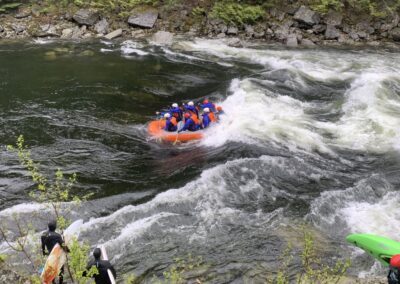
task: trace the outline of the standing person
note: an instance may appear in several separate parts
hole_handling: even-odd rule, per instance
[[[64,248],[64,241],[61,235],[55,232],[57,225],[56,221],[55,220],[48,222],[48,230],[42,234],[41,238],[41,242],[42,252],[44,256],[50,254],[54,247],[57,243],[62,247]],[[60,271],[59,278],[59,284],[63,284],[63,280],[64,266],[63,266]],[[53,283],[55,284],[55,280],[53,280]],[[47,248],[47,253],[46,251]]]
[[[114,268],[110,263],[108,260],[101,260],[101,252],[100,248],[96,248],[93,252],[94,260],[90,261],[87,266],[87,270],[89,270],[94,266],[98,269],[98,273],[93,276],[96,284],[111,284],[111,281],[108,275],[107,269],[108,270],[110,270],[115,278],[116,278],[116,272]],[[86,273],[84,273],[85,277]]]
[[[400,284],[400,271],[399,273],[400,265],[400,254],[396,255],[394,255],[390,260],[390,266],[388,276],[387,275],[388,280],[388,284]]]

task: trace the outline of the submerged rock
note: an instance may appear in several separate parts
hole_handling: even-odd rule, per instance
[[[73,16],[73,18],[78,24],[83,25],[91,26],[95,24],[99,19],[99,14],[97,11],[88,9],[79,9]]]
[[[315,25],[319,23],[320,22],[320,18],[319,14],[314,11],[310,10],[309,8],[305,6],[301,6],[297,12],[295,13],[294,18],[296,21],[309,25]]]
[[[152,42],[159,45],[171,45],[173,42],[173,34],[169,32],[163,31],[159,31],[153,35],[151,39]]]
[[[151,9],[141,12],[136,12],[129,17],[128,22],[130,25],[139,27],[144,28],[152,28],[155,24],[158,17],[158,11],[156,10]]]

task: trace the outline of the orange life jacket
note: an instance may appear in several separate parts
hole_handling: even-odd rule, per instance
[[[213,112],[210,112],[209,115],[209,119],[210,117],[211,122],[216,122],[217,120]]]
[[[200,120],[198,118],[196,114],[192,114],[191,117],[192,121],[193,120],[196,125],[199,125],[200,124]]]
[[[170,121],[174,126],[177,126],[178,122],[177,124],[177,119],[174,117],[172,117]]]

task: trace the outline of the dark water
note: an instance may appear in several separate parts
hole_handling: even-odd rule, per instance
[[[400,114],[400,60],[395,51],[381,50],[283,50],[274,46],[243,49],[229,48],[221,42],[182,42],[170,49],[131,43],[53,43],[42,45],[27,43],[5,43],[0,46],[0,140],[2,144],[0,167],[0,216],[9,220],[14,212],[28,215],[39,209],[31,204],[26,190],[34,186],[14,155],[5,151],[5,145],[13,143],[21,133],[31,148],[33,158],[40,162],[42,170],[49,175],[59,166],[67,173],[77,172],[79,184],[74,190],[78,195],[94,193],[92,199],[80,208],[73,207],[73,219],[83,219],[78,237],[94,246],[104,242],[120,274],[133,273],[149,279],[162,273],[176,257],[190,254],[202,257],[209,266],[205,272],[197,272],[213,283],[247,282],[261,283],[272,269],[279,265],[279,259],[288,241],[299,243],[303,222],[319,236],[318,241],[328,248],[323,253],[330,258],[351,257],[356,262],[350,273],[357,275],[361,271],[370,271],[373,261],[366,256],[356,256],[343,239],[351,232],[368,232],[400,239],[399,233],[395,229],[400,216],[398,207]],[[210,129],[204,141],[182,145],[159,144],[148,137],[145,124],[154,118],[154,112],[175,102],[202,101],[206,96],[222,105],[227,113],[219,125]],[[38,230],[45,229],[45,224],[38,225]]]

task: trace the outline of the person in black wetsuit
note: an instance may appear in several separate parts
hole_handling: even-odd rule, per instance
[[[64,243],[63,239],[61,235],[55,232],[57,225],[56,221],[52,221],[48,223],[48,231],[46,231],[42,234],[41,239],[42,252],[44,256],[49,255],[54,247],[57,243],[62,247],[65,249],[64,247]],[[60,271],[59,278],[59,284],[63,284],[63,280],[64,266],[63,266]],[[55,281],[52,282],[55,283]]]
[[[399,255],[394,255],[390,260],[390,266],[388,276],[387,275],[388,280],[388,284],[400,284],[400,274],[399,270],[400,266],[400,255],[398,254]]]
[[[96,284],[111,284],[111,282],[109,278],[107,270],[109,269],[112,273],[115,279],[116,277],[116,272],[114,268],[110,263],[108,260],[102,260],[100,259],[101,255],[101,251],[100,248],[96,248],[93,253],[94,259],[95,260],[90,261],[87,266],[87,270],[89,270],[94,266],[98,269],[98,273],[93,276]]]

